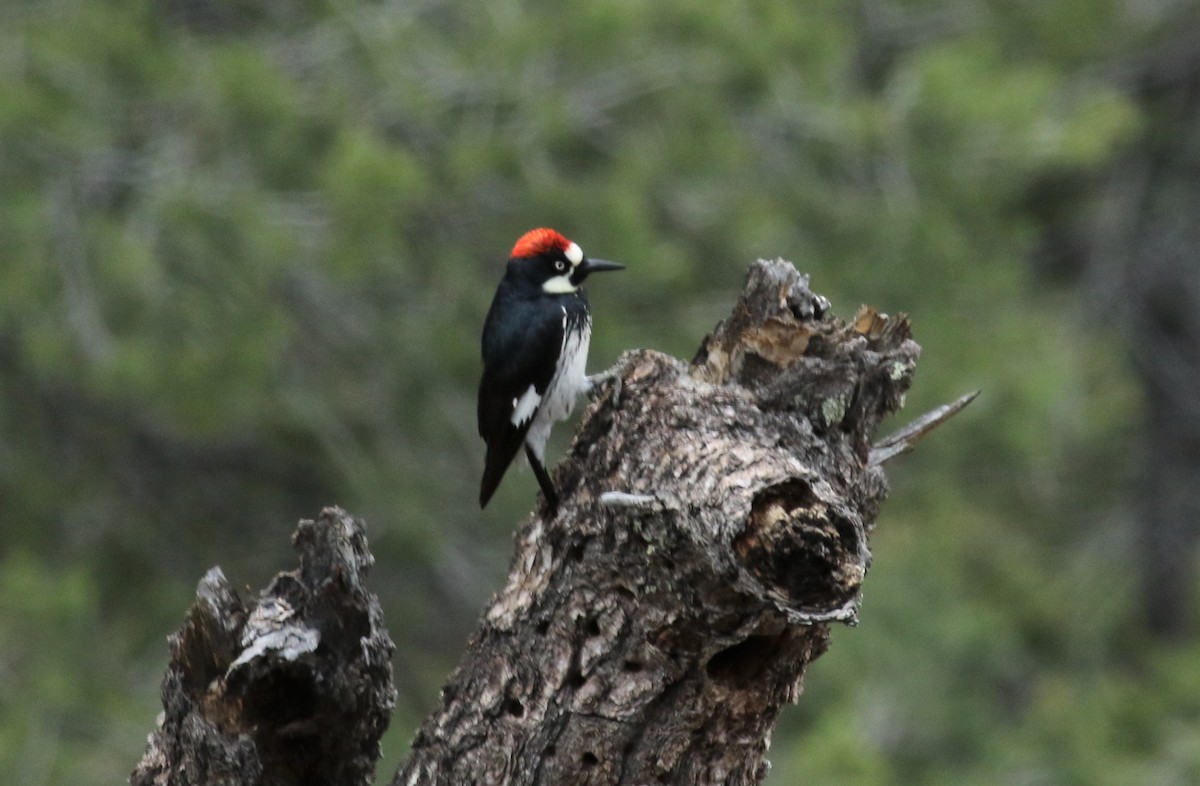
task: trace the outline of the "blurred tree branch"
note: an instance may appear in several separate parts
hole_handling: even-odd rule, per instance
[[[1138,82],[1147,120],[1144,142],[1116,169],[1111,187],[1118,196],[1124,220],[1119,222],[1119,278],[1113,290],[1123,298],[1134,364],[1147,397],[1139,521],[1143,610],[1152,631],[1161,636],[1183,639],[1196,633],[1197,549],[1200,539],[1200,406],[1200,270],[1195,263],[1200,252],[1200,230],[1194,218],[1200,206],[1200,151],[1195,143],[1200,133],[1200,16],[1193,15],[1188,26],[1145,60]]]
[[[1115,322],[1127,340],[1132,365],[1145,396],[1145,414],[1137,433],[1134,464],[1139,475],[1134,517],[1143,620],[1156,636],[1184,640],[1196,632],[1197,551],[1200,541],[1200,407],[1200,266],[1200,228],[1194,218],[1200,208],[1200,148],[1200,16],[1195,9],[1181,9],[1177,20],[1163,27],[1170,32],[1131,54],[1116,59],[1105,71],[1105,78],[1139,104],[1144,122],[1139,138],[1101,174],[1057,173],[1038,182],[1034,191],[1045,230],[1034,258],[1036,268],[1045,276],[1062,280],[1081,278],[1090,302],[1102,304],[1089,310],[1104,324]]]
[[[597,783],[753,784],[769,769],[764,757],[780,709],[798,698],[807,665],[827,649],[830,622],[854,623],[870,555],[867,540],[888,488],[880,464],[951,415],[939,410],[871,450],[878,422],[900,407],[920,352],[905,317],[890,318],[865,307],[850,324],[826,315],[828,304],[789,263],[756,262],[732,314],[707,337],[692,365],[646,349],[625,353],[616,371],[620,381],[601,389],[556,474],[563,501],[558,517],[533,513],[519,531],[508,583],[491,601],[470,644],[392,784]],[[371,560],[359,522],[337,509],[326,509],[317,522],[302,522],[296,537],[302,568],[277,577],[252,609],[241,605],[217,570],[206,577],[185,627],[172,640],[172,661],[164,685],[164,713],[133,783],[367,783],[392,700],[390,645],[376,600],[361,585]]]

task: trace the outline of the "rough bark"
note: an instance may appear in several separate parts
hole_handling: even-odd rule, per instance
[[[887,490],[881,465],[966,404],[967,396],[873,447],[871,437],[881,418],[900,407],[919,353],[906,321],[863,309],[850,324],[827,315],[828,305],[791,265],[781,260],[753,264],[734,312],[709,335],[691,365],[651,350],[626,353],[587,411],[555,478],[561,499],[559,514],[535,513],[519,528],[508,582],[493,600],[393,784],[755,784],[768,772],[765,755],[779,710],[797,699],[808,664],[827,649],[830,623],[854,623],[870,555],[867,539]],[[176,637],[163,689],[164,711],[133,784],[350,784],[368,782],[393,699],[388,662],[392,651],[377,604],[361,583],[371,561],[359,523],[339,510],[328,508],[316,522],[302,522],[296,537],[302,568],[277,577],[252,608],[244,607],[215,568],[201,583],[196,604]]]
[[[171,658],[162,688],[164,710],[130,781],[135,786],[209,784],[228,786],[276,784],[366,784],[372,781],[379,740],[388,723],[394,703],[390,661],[395,649],[383,626],[380,605],[362,583],[372,562],[361,523],[337,508],[326,508],[315,521],[301,521],[292,540],[300,556],[300,569],[277,575],[252,606],[242,603],[218,567],[209,571],[199,584],[196,601],[180,631],[170,638]]]
[[[705,341],[692,365],[649,350],[627,353],[618,364],[619,384],[607,386],[587,412],[556,478],[562,501],[557,517],[533,514],[520,529],[508,584],[490,603],[460,665],[442,691],[442,703],[417,733],[411,756],[392,784],[759,784],[769,768],[764,756],[780,708],[798,697],[807,665],[826,650],[830,622],[854,623],[861,585],[871,559],[866,539],[887,490],[882,470],[870,461],[872,435],[881,418],[900,407],[919,353],[904,318],[890,319],[867,309],[850,325],[823,315],[825,305],[789,263],[761,261],[753,266],[735,311]]]

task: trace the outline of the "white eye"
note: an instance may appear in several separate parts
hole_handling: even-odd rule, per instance
[[[560,272],[564,271],[566,267],[566,263],[562,259],[556,260],[555,265],[555,269]]]

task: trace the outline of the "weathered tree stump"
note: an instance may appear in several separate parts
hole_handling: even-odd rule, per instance
[[[441,692],[441,705],[423,724],[392,786],[495,784],[756,784],[767,772],[765,753],[780,709],[798,698],[807,665],[827,649],[830,623],[854,623],[870,555],[867,539],[887,489],[881,465],[966,404],[968,397],[926,416],[882,443],[871,445],[879,420],[900,407],[919,353],[905,318],[889,318],[864,307],[850,324],[827,315],[828,304],[788,262],[756,262],[732,314],[707,337],[691,365],[650,350],[626,353],[587,411],[555,479],[562,498],[558,515],[533,513],[519,530],[508,583],[489,604],[460,664]],[[172,660],[163,686],[165,713],[133,778],[133,784],[351,784],[368,782],[393,699],[388,661],[392,650],[376,601],[361,585],[371,560],[358,521],[328,508],[316,522],[302,522],[296,538],[302,569],[278,576],[251,610],[241,604],[217,570],[205,577],[188,620],[172,641]]]
[[[607,387],[587,412],[556,478],[562,500],[558,516],[532,515],[519,532],[507,586],[491,601],[460,665],[442,692],[442,706],[427,719],[393,784],[754,784],[768,771],[764,757],[780,708],[798,697],[807,665],[827,649],[829,622],[854,623],[861,585],[870,561],[867,537],[887,490],[882,469],[870,461],[872,435],[880,419],[899,408],[919,354],[906,322],[864,310],[850,325],[825,316],[826,305],[789,263],[760,261],[751,268],[743,294],[730,317],[709,336],[691,365],[656,352],[629,352],[618,362],[619,384]]]
[[[197,599],[180,631],[170,637],[171,659],[162,687],[164,711],[130,782],[135,786],[306,784],[366,784],[372,782],[380,738],[388,724],[395,701],[390,662],[395,648],[386,631],[377,599],[363,587],[372,560],[360,522],[339,509],[327,507],[315,521],[301,521],[293,538],[301,562],[299,570],[278,574],[252,607],[242,603],[218,567],[210,570],[198,586]]]

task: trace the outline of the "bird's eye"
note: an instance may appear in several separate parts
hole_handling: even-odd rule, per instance
[[[556,260],[555,265],[555,269],[560,272],[564,271],[566,267],[566,263],[562,259]]]

